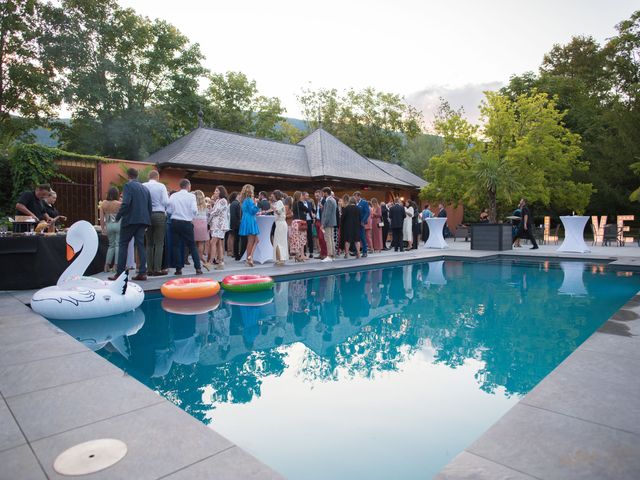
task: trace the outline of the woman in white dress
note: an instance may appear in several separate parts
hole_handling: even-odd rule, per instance
[[[288,233],[288,226],[286,220],[286,212],[283,200],[286,196],[279,190],[275,190],[271,196],[272,204],[273,204],[272,208],[275,218],[275,228],[273,240],[273,256],[276,266],[282,266],[289,258]]]
[[[211,254],[215,259],[217,264],[216,269],[224,269],[224,238],[226,233],[229,229],[229,205],[227,199],[227,192],[224,186],[219,185],[215,189],[212,199],[213,206],[210,213],[208,223],[211,236]]]
[[[412,248],[413,233],[412,230],[412,219],[414,215],[414,210],[409,201],[405,202],[405,213],[406,215],[403,222],[403,240],[407,242],[408,244],[407,248],[410,249]]]

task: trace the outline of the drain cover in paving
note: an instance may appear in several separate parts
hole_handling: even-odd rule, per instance
[[[54,463],[54,470],[61,475],[73,476],[90,474],[108,468],[121,460],[127,453],[127,447],[125,443],[116,439],[97,439],[76,445],[66,450],[57,457]]]

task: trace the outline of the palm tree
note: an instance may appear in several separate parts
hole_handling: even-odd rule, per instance
[[[477,179],[476,188],[480,198],[483,194],[487,198],[489,213],[489,220],[492,224],[497,222],[497,203],[498,193],[502,197],[509,199],[521,189],[521,185],[516,180],[517,174],[506,159],[497,157],[486,152],[484,155],[479,155],[476,160],[472,165],[472,173]]]
[[[121,173],[120,171],[118,181],[111,182],[111,186],[116,186],[121,193],[124,186],[128,181],[127,170],[131,166],[123,163],[120,166]],[[155,165],[148,165],[138,170],[138,179],[142,184],[148,180],[149,173],[155,169]]]

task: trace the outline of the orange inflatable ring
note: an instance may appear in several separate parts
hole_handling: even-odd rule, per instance
[[[164,283],[161,288],[162,294],[167,298],[183,300],[190,300],[210,297],[216,295],[220,290],[220,284],[215,280],[207,278],[179,278],[170,280]]]

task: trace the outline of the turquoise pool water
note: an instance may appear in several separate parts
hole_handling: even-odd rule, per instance
[[[579,262],[535,262],[517,259],[474,262],[440,261],[280,282],[269,295],[227,296],[195,306],[201,314],[177,314],[181,307],[150,294],[140,310],[119,317],[57,324],[130,374],[291,479],[429,479],[509,409],[640,289],[640,274],[611,271],[603,265]]]

